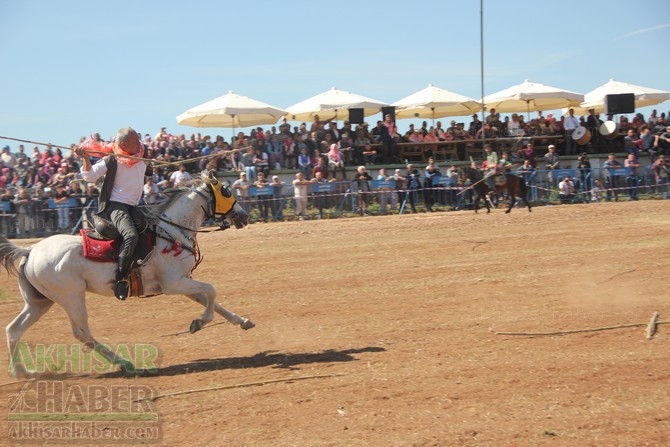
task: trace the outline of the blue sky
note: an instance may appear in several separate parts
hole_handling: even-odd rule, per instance
[[[480,2],[476,0],[386,1],[369,0],[325,2],[286,0],[281,2],[246,0],[241,2],[191,0],[187,2],[156,1],[0,0],[0,51],[3,69],[0,75],[0,135],[67,146],[93,131],[110,138],[119,127],[131,125],[141,132],[155,134],[165,125],[172,134],[199,132],[231,138],[232,129],[198,129],[176,124],[176,116],[189,108],[231,91],[283,108],[334,87],[391,103],[432,84],[480,100]],[[670,91],[670,66],[666,51],[670,38],[670,21],[666,0],[612,1],[561,0],[556,2],[484,0],[484,95],[518,84],[525,79],[586,94],[611,79]],[[670,101],[655,107],[661,112],[670,111]],[[400,131],[406,130],[411,120],[399,120]],[[0,139],[14,149],[19,143]],[[647,116],[651,109],[640,109]]]

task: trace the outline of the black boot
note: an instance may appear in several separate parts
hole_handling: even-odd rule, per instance
[[[120,265],[117,270],[115,280],[116,278],[116,283],[114,289],[115,295],[117,299],[123,301],[127,298],[129,291],[128,270],[128,266]]]
[[[118,300],[125,301],[128,295],[128,280],[126,279],[122,279],[118,281],[117,280],[114,291],[115,291],[115,295]]]

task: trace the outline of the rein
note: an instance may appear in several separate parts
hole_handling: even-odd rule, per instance
[[[218,228],[209,230],[203,230],[186,227],[171,220],[164,218],[163,216],[158,216],[158,220],[159,220],[180,229],[181,230],[196,233],[209,233],[224,230],[230,227],[229,225],[221,224]],[[199,190],[195,188],[191,190],[204,199],[208,203],[210,203],[209,210],[202,206],[201,207],[205,215],[205,220],[214,218],[216,220],[215,216],[212,212],[212,206],[208,197],[204,193]]]
[[[165,218],[165,214],[161,215],[157,219],[181,230],[196,233],[208,233],[221,230],[223,228],[219,228],[212,230],[202,230],[186,227],[172,220]],[[205,220],[207,220],[215,217],[211,211],[212,207],[208,197],[202,192],[195,188],[191,190],[204,199],[208,203],[210,203],[208,210],[203,205],[201,207],[205,215]]]
[[[158,232],[159,226],[154,230],[155,236],[173,244],[172,249],[178,250],[183,249],[194,255],[196,262],[193,271],[201,263],[203,258],[201,255],[195,234],[200,233],[209,233],[226,229],[229,227],[222,224],[220,227],[213,230],[201,230],[185,226],[168,218],[164,213],[156,219],[178,229],[181,233],[192,245],[192,247],[183,244],[169,234],[162,234]],[[209,197],[197,188],[191,190],[204,199],[209,205],[209,207],[201,206],[203,212],[206,220],[216,217],[213,213],[213,205]],[[195,236],[190,236],[191,232]]]
[[[162,234],[157,230],[161,227],[157,227],[154,231],[157,237],[172,243],[170,250],[176,250],[180,252],[181,248],[193,254],[196,261],[193,271],[202,261],[203,257],[201,255],[195,234],[203,231],[187,227],[167,218],[167,216],[163,213],[162,215],[157,217],[158,221],[163,222],[178,229],[181,233],[192,245],[192,247],[183,244],[169,234]],[[191,189],[206,201],[210,200],[207,196],[196,188]],[[213,217],[211,211],[202,206],[203,211],[206,219]],[[194,234],[194,236],[190,236],[189,232]]]

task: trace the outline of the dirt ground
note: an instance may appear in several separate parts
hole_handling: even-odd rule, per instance
[[[193,275],[216,286],[221,304],[258,324],[248,332],[228,324],[210,326],[195,334],[169,335],[186,330],[201,308],[182,296],[167,296],[126,301],[90,296],[88,303],[92,330],[99,340],[113,346],[123,343],[148,343],[160,349],[159,374],[127,378],[118,374],[86,375],[62,373],[52,377],[69,385],[144,384],[160,394],[219,387],[212,390],[163,397],[153,402],[163,430],[159,445],[250,446],[670,446],[670,325],[660,325],[652,340],[645,339],[645,325],[656,310],[662,321],[669,321],[670,201],[650,201],[554,206],[487,214],[464,211],[253,225],[245,229],[199,235],[205,260]],[[55,307],[25,335],[29,343],[74,343],[64,311]],[[6,325],[21,309],[15,278],[4,276],[0,318]],[[0,382],[0,444],[11,444],[7,435],[8,396],[22,387],[6,374]],[[605,327],[644,322],[643,326],[562,335],[512,336],[497,332],[546,332]],[[7,359],[2,355],[0,369],[7,371]]]

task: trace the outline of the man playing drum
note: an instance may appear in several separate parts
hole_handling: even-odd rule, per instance
[[[599,129],[602,121],[599,117],[595,112],[595,109],[592,108],[588,110],[589,114],[586,121],[587,123],[587,128],[589,132],[592,135],[591,144],[596,154],[600,151],[600,142]]]
[[[568,116],[564,119],[565,139],[565,155],[576,155],[577,145],[576,141],[572,137],[573,132],[580,126],[580,122],[578,118],[574,116],[574,109],[570,108]]]

